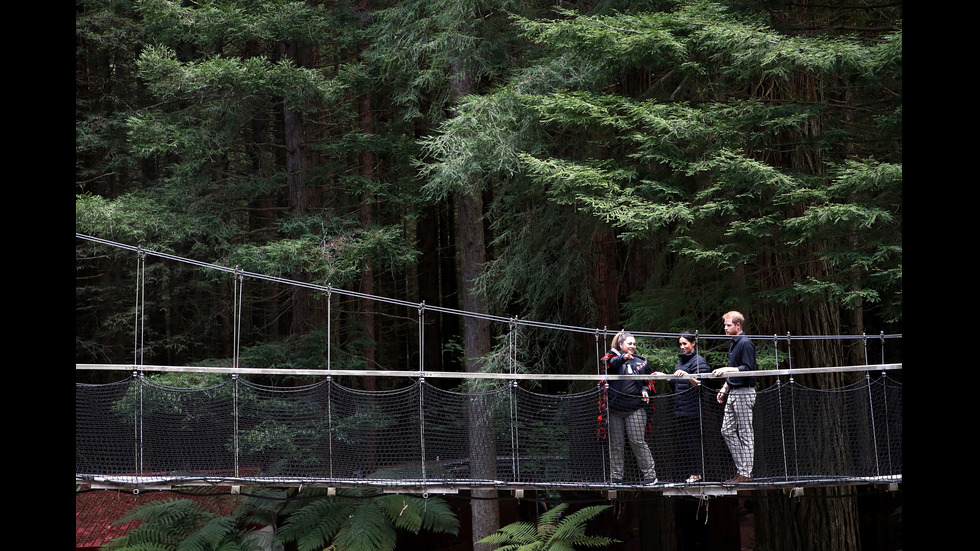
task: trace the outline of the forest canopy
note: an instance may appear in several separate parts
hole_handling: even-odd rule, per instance
[[[720,314],[734,308],[747,314],[749,332],[823,335],[900,332],[902,317],[902,6],[837,3],[662,1],[503,2],[406,0],[386,2],[97,0],[76,5],[76,232],[221,265],[375,295],[572,326],[718,333]],[[146,361],[160,364],[219,363],[236,353],[232,324],[241,321],[241,360],[252,367],[324,366],[330,340],[335,367],[401,369],[418,364],[414,318],[388,306],[269,283],[245,285],[240,321],[233,309],[231,279],[153,259],[146,273]],[[76,246],[76,358],[79,363],[128,362],[132,354],[132,296],[137,274],[132,256],[78,239]],[[595,370],[589,341],[529,329],[522,336],[521,369]],[[492,356],[490,347],[468,347],[460,320],[435,315],[425,340],[432,369],[462,369],[467,357]],[[846,350],[834,350],[818,361],[846,361]],[[536,365],[547,354],[561,361]]]

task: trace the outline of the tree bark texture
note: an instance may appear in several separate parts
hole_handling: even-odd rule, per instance
[[[483,222],[483,206],[479,182],[472,182],[468,192],[460,192],[457,196],[457,242],[459,257],[463,310],[473,313],[486,313],[486,305],[475,289],[475,280],[481,275],[486,258]],[[496,479],[496,454],[493,431],[490,416],[491,409],[476,392],[469,405],[470,470],[474,478]],[[493,490],[474,490],[471,504],[473,549],[488,549],[492,546],[476,543],[499,529],[499,510],[496,500],[497,492]],[[472,316],[463,316],[465,363],[467,372],[479,372],[481,360],[490,350],[490,330],[486,321]]]
[[[305,213],[319,205],[318,194],[314,187],[307,185],[306,178],[308,169],[316,164],[315,155],[308,144],[315,140],[308,134],[307,123],[302,115],[284,104],[282,109],[283,123],[283,137],[285,149],[285,168],[287,180],[288,202],[290,210],[297,214]],[[316,307],[316,302],[312,296],[312,291],[304,287],[295,287],[293,297],[293,317],[292,332],[296,334],[305,334],[322,326],[325,320],[324,309]],[[281,53],[284,58],[293,60],[301,64],[302,54],[291,41],[282,46]],[[294,273],[294,280],[305,282],[309,282],[309,274],[304,272]]]

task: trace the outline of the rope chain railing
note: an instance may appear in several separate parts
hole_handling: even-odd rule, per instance
[[[132,370],[132,377],[114,384],[76,384],[76,481],[98,484],[129,485],[233,482],[263,484],[309,484],[432,488],[521,487],[591,488],[609,486],[608,440],[597,409],[611,380],[637,378],[667,381],[674,375],[603,375],[598,363],[610,334],[609,329],[582,328],[472,313],[275,278],[202,263],[76,234],[77,238],[136,251],[138,260],[133,364],[76,364],[78,370]],[[755,409],[755,484],[837,484],[902,481],[902,383],[889,375],[903,366],[885,363],[885,341],[902,336],[878,334],[882,349],[881,363],[870,364],[867,335],[795,336],[772,335],[776,366],[780,365],[778,341],[785,339],[788,368],[759,371],[756,376],[772,383],[759,391]],[[332,370],[329,341],[326,369],[291,369],[289,375],[323,379],[306,387],[268,387],[248,380],[249,375],[284,375],[285,370],[244,368],[240,364],[241,312],[245,278],[258,278],[318,289],[327,294],[328,334],[333,293],[417,308],[419,371]],[[234,354],[230,367],[157,366],[144,364],[145,259],[149,254],[233,274]],[[729,375],[689,374],[705,383],[684,392],[696,393],[699,416],[693,429],[674,416],[677,393],[655,395],[650,402],[648,440],[663,487],[703,488],[724,481],[733,471],[732,459],[719,433],[723,410],[710,383]],[[506,325],[507,373],[427,372],[424,355],[425,316],[428,311],[480,318]],[[522,326],[595,334],[597,375],[518,373],[518,331]],[[863,340],[865,365],[820,368],[792,368],[791,342],[830,338]],[[169,388],[158,385],[145,375],[150,372],[193,372],[228,375],[227,381],[208,388]],[[796,383],[795,377],[817,373],[866,373],[860,382],[834,389],[811,389]],[[394,377],[401,383],[391,390],[369,392],[339,385],[338,377]],[[485,438],[493,450],[508,450],[490,459],[490,473],[471,471],[470,439]],[[459,392],[434,386],[428,379],[485,380],[479,391]],[[534,392],[543,381],[566,381],[570,389],[557,395]],[[693,430],[699,449],[692,460],[680,459]],[[627,486],[640,479],[635,460],[627,466]],[[677,334],[632,332],[637,337],[676,338]],[[580,381],[592,382],[590,390],[573,390]],[[474,436],[468,428],[476,422],[485,432]],[[685,482],[692,473],[704,474],[696,483]],[[728,338],[720,335],[698,335],[699,339]]]

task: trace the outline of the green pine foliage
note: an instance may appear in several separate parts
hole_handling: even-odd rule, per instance
[[[588,14],[529,4],[398,2],[368,13],[337,6],[284,1],[185,4],[153,0],[134,11],[113,3],[89,3],[79,19],[77,36],[92,78],[113,84],[79,96],[77,231],[271,274],[353,287],[366,270],[388,275],[395,295],[421,258],[414,224],[458,192],[478,184],[488,199],[490,257],[478,287],[498,314],[589,326],[597,315],[594,238],[609,230],[617,237],[617,270],[642,268],[644,285],[621,285],[622,325],[659,330],[711,329],[718,310],[751,303],[754,315],[826,301],[842,311],[863,311],[882,324],[901,320],[901,22],[888,32],[798,32],[752,2],[733,7],[713,2],[598,4]],[[280,124],[287,109],[308,122],[301,142],[316,157],[301,187],[313,194],[298,204]],[[197,334],[211,334],[220,326],[201,322],[152,334],[153,355],[182,356]],[[153,277],[172,291],[149,293],[150,308],[192,321],[173,292],[200,279],[178,268]],[[256,289],[254,301],[275,306],[257,322],[270,328],[290,308],[273,289]],[[80,292],[86,319],[126,319],[126,312],[104,312],[95,292]],[[373,100],[372,128],[358,122],[365,93]],[[565,346],[561,339],[531,336],[543,349]],[[111,346],[79,342],[83,350],[126,348],[123,339]],[[474,95],[456,96],[460,78],[469,79]],[[370,175],[358,169],[367,154],[375,161]],[[367,227],[362,216],[366,201],[376,213]],[[463,51],[468,71],[452,71]],[[315,48],[317,62],[294,52]],[[310,347],[278,339],[294,351]]]
[[[79,184],[76,196],[76,231],[253,272],[332,285],[353,287],[369,266],[377,275],[400,279],[418,256],[408,222],[418,217],[418,194],[413,191],[413,139],[403,128],[387,128],[378,116],[381,132],[369,133],[358,123],[359,95],[378,85],[358,58],[368,21],[344,4],[331,7],[294,1],[180,3],[167,0],[147,0],[131,11],[114,2],[88,2],[77,18],[78,37],[92,93],[80,93],[78,131]],[[143,351],[148,362],[185,363],[226,356],[230,304],[210,301],[209,292],[225,293],[230,286],[181,265],[164,267],[150,262],[145,308],[162,316],[166,330],[151,321]],[[109,306],[110,287],[131,288],[135,276],[124,267],[110,285],[101,278],[79,294],[79,318],[87,328],[79,333],[93,338],[79,341],[80,354],[90,361],[127,361],[133,342],[103,321],[109,319],[132,320],[132,312]],[[244,343],[260,350],[242,355],[261,368],[269,345],[288,348],[295,361],[320,367],[326,364],[301,334],[278,340],[291,309],[287,296],[273,285],[258,285],[247,289],[246,308],[259,314],[247,325]],[[99,247],[79,246],[80,283],[120,266],[101,259]],[[378,166],[369,178],[358,172],[366,153],[373,154]],[[374,220],[364,221],[359,211],[366,200],[377,204]],[[306,151],[301,169],[285,160],[288,151]],[[288,137],[283,121],[288,116],[297,121],[295,136]],[[202,317],[196,307],[208,304],[216,309]],[[319,55],[315,63],[301,52],[314,48]],[[352,341],[361,338],[351,324]],[[261,304],[262,312],[247,305]]]
[[[539,219],[540,228],[562,228],[567,220],[589,227],[611,227],[622,240],[662,254],[646,287],[632,290],[626,308],[626,326],[660,330],[715,329],[708,316],[750,303],[754,312],[826,301],[841,309],[873,308],[882,324],[901,319],[901,32],[868,40],[855,37],[789,35],[716,3],[690,1],[669,12],[585,16],[569,11],[552,20],[515,19],[543,54],[506,87],[462,104],[459,116],[426,143],[436,162],[428,167],[433,187],[444,181],[461,181],[464,173],[479,173],[502,205],[491,212],[500,228],[498,257],[489,266],[483,288],[496,304],[510,304],[527,317],[545,317],[552,296],[569,296],[563,265],[543,252],[539,263],[518,252],[535,248],[537,230],[507,231]],[[579,255],[561,248],[564,258],[586,258],[588,239],[579,241]],[[532,277],[553,290],[527,293]],[[547,214],[537,201],[566,207]],[[509,302],[507,296],[520,296],[520,303]],[[859,109],[841,108],[845,100]],[[530,197],[524,204],[509,197]],[[513,272],[534,274],[523,279]]]

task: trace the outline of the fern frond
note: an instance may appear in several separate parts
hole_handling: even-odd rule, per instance
[[[322,497],[311,502],[296,510],[286,519],[281,529],[281,534],[284,539],[295,540],[301,549],[322,549],[332,540],[355,506],[352,501],[342,498]]]
[[[228,545],[237,540],[238,531],[238,519],[234,517],[216,517],[191,534],[178,545],[177,551],[211,551]]]
[[[352,512],[347,521],[340,529],[331,543],[340,551],[392,551],[397,543],[397,538],[394,528],[380,506],[375,501],[369,501],[361,504]]]
[[[600,505],[587,507],[574,512],[560,521],[552,536],[552,541],[567,541],[574,537],[583,536],[586,522],[597,516],[610,507],[607,505]]]
[[[536,541],[538,532],[537,526],[527,522],[515,522],[502,527],[496,532],[487,536],[480,540],[481,543],[498,544],[510,543],[525,544]]]
[[[620,540],[603,536],[591,536],[583,535],[582,537],[570,539],[564,542],[571,546],[572,549],[578,549],[582,547],[596,548],[605,547],[616,543],[620,543]]]
[[[460,526],[459,520],[447,502],[441,498],[435,497],[431,497],[421,498],[413,496],[409,496],[409,500],[416,509],[421,519],[421,529],[438,533],[453,534],[457,534]]]
[[[121,517],[122,523],[137,520],[142,523],[123,536],[114,540],[107,545],[107,549],[133,551],[141,550],[154,551],[162,550],[171,551],[190,533],[200,527],[214,516],[203,509],[195,502],[187,499],[169,499],[149,502],[128,512]]]
[[[541,526],[557,524],[564,512],[568,507],[568,503],[562,503],[548,510],[541,514],[538,520],[538,525]]]
[[[422,524],[422,518],[419,513],[417,504],[413,501],[411,497],[397,494],[391,494],[377,498],[376,502],[396,528],[407,530],[417,534],[421,528]]]

